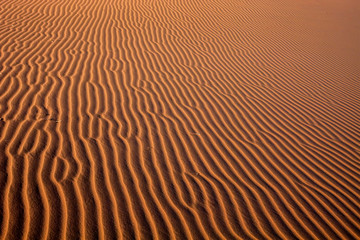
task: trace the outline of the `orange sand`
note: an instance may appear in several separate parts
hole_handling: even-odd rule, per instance
[[[360,0],[42,0],[0,0],[0,239],[273,239],[360,239]]]

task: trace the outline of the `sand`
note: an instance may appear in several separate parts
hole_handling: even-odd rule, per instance
[[[0,0],[0,239],[360,239],[360,2],[355,0],[42,0]]]

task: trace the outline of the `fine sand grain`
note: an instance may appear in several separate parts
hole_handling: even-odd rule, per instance
[[[360,1],[352,0],[0,0],[0,239],[180,239],[360,239]]]

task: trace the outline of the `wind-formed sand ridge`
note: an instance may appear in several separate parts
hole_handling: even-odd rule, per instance
[[[0,239],[360,239],[360,94],[359,3],[353,0],[339,1],[237,0],[221,1],[139,0],[63,0],[39,1],[4,0],[0,4]]]

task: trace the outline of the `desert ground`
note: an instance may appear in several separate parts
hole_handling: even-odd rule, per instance
[[[286,239],[360,239],[360,1],[355,0],[0,0],[0,239],[85,239]]]

